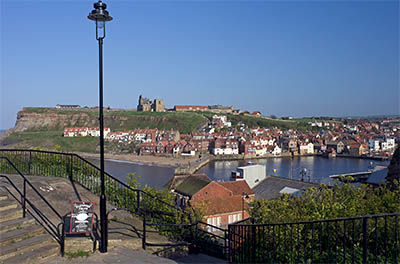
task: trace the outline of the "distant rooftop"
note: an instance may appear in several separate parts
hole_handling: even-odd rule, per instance
[[[285,178],[274,176],[265,176],[267,177],[252,189],[255,194],[255,201],[260,199],[265,198],[269,200],[277,199],[281,194],[286,193],[292,194],[298,191],[304,190],[311,187],[318,187],[319,185],[314,183],[304,182],[302,181]]]

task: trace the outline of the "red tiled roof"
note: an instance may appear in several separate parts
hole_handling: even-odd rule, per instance
[[[168,141],[165,140],[163,141],[158,142],[164,147],[168,145]]]
[[[145,142],[140,145],[143,147],[151,147],[151,146],[155,147],[158,145],[156,143],[150,142]]]
[[[241,196],[243,192],[248,195],[250,195],[254,194],[254,193],[249,186],[246,181],[230,181],[226,182],[216,182],[219,184],[232,191],[233,195],[239,195]]]
[[[208,109],[208,106],[192,105],[175,105],[175,109],[198,109],[196,108],[201,109]]]
[[[234,196],[230,197],[215,197],[211,199],[203,200],[205,202],[207,210],[206,215],[213,215],[232,212],[237,212],[242,211],[243,201],[242,197],[240,196]],[[248,203],[244,203],[244,209],[250,208],[249,207]],[[195,201],[193,204],[200,203]]]

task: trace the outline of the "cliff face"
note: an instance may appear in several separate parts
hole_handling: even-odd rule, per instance
[[[129,110],[124,110],[113,109],[104,111],[104,126],[116,130],[128,130],[138,128],[146,128],[173,129],[178,130],[182,133],[189,133],[207,123],[207,119],[204,117],[195,113],[176,113],[172,112],[154,113],[146,113]],[[14,133],[21,132],[28,130],[33,131],[61,131],[68,127],[98,127],[98,110],[92,109],[79,109],[75,110],[48,108],[31,108],[27,107],[18,113],[15,127],[10,130]]]
[[[18,113],[15,127],[13,128],[13,132],[21,132],[27,130],[62,130],[66,127],[85,126],[96,126],[97,122],[97,118],[94,117],[85,113],[58,114],[56,113],[31,113],[22,111]]]

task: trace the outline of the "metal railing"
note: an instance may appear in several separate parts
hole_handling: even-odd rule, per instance
[[[233,263],[398,263],[400,251],[399,247],[400,241],[399,225],[400,213],[376,215],[301,222],[270,224],[231,224],[228,228],[228,233],[230,244],[229,261]]]
[[[142,231],[141,235],[137,234],[142,240],[142,248],[145,250],[148,246],[172,248],[182,246],[188,246],[190,251],[197,252],[201,252],[221,258],[226,259],[228,255],[228,242],[227,238],[228,230],[220,228],[216,226],[210,225],[201,221],[197,221],[192,223],[169,223],[164,221],[160,222],[154,222],[149,223],[146,219],[151,219],[154,214],[161,214],[169,216],[173,216],[173,214],[156,210],[148,210],[140,209],[140,212],[133,211],[127,208],[113,208],[107,212],[107,220],[112,212],[119,211],[127,211],[133,214],[139,215],[143,219]],[[167,235],[171,233],[174,234],[170,241],[163,243],[156,243],[148,242],[148,234],[150,231],[146,227],[152,227],[157,229],[162,234]],[[210,228],[214,230],[218,230],[221,234],[216,234],[205,230]]]
[[[62,153],[49,151],[31,150],[0,149],[0,156],[4,156],[13,161],[13,162],[18,169],[29,175],[59,177],[66,178],[79,184],[93,193],[99,195],[100,193],[100,169],[90,162],[76,154],[70,153]],[[171,226],[178,221],[188,226],[192,225],[191,216],[180,208],[166,202],[151,194],[139,189],[134,189],[125,183],[115,178],[109,174],[105,172],[105,192],[108,201],[115,206],[143,217],[144,223],[144,228],[152,225],[160,229],[160,233],[170,235],[172,233],[166,231],[166,226]],[[7,173],[13,173],[13,170],[6,164],[0,163],[0,172]],[[174,235],[179,238],[182,237],[179,230],[175,230]],[[154,245],[144,242],[144,247]],[[186,218],[186,224],[182,219]],[[150,217],[145,217],[150,213]]]
[[[196,244],[201,250],[203,252],[209,255],[224,259],[228,259],[229,249],[229,242],[228,229],[224,229],[201,221],[196,222],[196,238],[197,236]]]
[[[6,157],[13,162],[18,169],[26,175],[61,177],[66,178],[78,183],[96,195],[100,195],[100,169],[90,162],[76,154],[72,153],[64,153],[48,151],[32,150],[0,149],[0,156]],[[105,189],[107,200],[117,207],[124,208],[128,208],[137,212],[139,209],[156,210],[171,212],[178,214],[184,214],[184,212],[175,206],[164,201],[146,192],[139,189],[134,189],[125,183],[115,178],[109,174],[105,173]],[[5,173],[13,173],[13,169],[0,163],[0,172]]]
[[[61,248],[62,239],[56,224],[53,224],[54,220],[51,220],[49,216],[44,213],[43,210],[38,209],[38,206],[34,204],[28,197],[27,187],[30,187],[31,192],[39,197],[38,201],[43,202],[57,220],[57,221],[61,221],[62,217],[57,211],[40,193],[24,175],[18,169],[8,158],[4,157],[0,157],[1,164],[6,164],[13,168],[14,172],[22,178],[22,182],[21,191],[15,184],[8,176],[4,175],[0,175],[1,178],[5,179],[7,184],[15,190],[20,197],[19,198],[5,186],[2,187],[21,205],[22,213],[22,217],[25,218],[27,213],[33,217],[46,231],[48,233],[59,243]]]

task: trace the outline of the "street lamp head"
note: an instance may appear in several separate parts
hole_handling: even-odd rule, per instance
[[[94,7],[95,9],[89,14],[88,19],[98,22],[98,21],[102,21],[104,22],[113,20],[112,19],[112,17],[110,16],[108,11],[106,11],[107,5],[101,1],[96,2],[98,3],[94,3]]]
[[[94,3],[94,8],[96,8],[90,12],[92,13],[89,13],[88,18],[89,19],[96,22],[96,39],[103,39],[105,36],[105,22],[110,21],[113,19],[109,14],[110,13],[106,10],[107,6],[107,5],[101,1],[96,2],[98,3]]]

